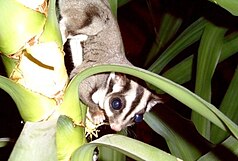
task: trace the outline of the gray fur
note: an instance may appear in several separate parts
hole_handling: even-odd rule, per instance
[[[59,5],[62,18],[60,25],[63,38],[67,39],[68,37],[82,34],[88,36],[87,40],[81,42],[82,47],[83,51],[83,62],[79,66],[75,67],[71,73],[70,78],[79,73],[83,70],[89,67],[100,64],[120,64],[132,66],[132,64],[126,59],[121,36],[119,28],[116,20],[111,12],[109,4],[106,0],[59,0]],[[92,76],[86,79],[80,84],[79,91],[79,96],[82,101],[89,106],[90,117],[95,123],[99,123],[105,119],[104,113],[105,107],[100,108],[98,103],[95,103],[95,100],[92,99],[92,95],[97,91],[106,94],[106,91],[109,85],[109,79],[122,79],[118,82],[125,80],[124,76],[109,77],[109,74],[105,73]],[[101,94],[97,101],[106,97],[105,95]],[[121,83],[122,87],[123,87],[125,83]],[[115,82],[118,80],[114,80]]]

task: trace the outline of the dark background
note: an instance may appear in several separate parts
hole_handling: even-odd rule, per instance
[[[167,12],[183,19],[183,23],[181,28],[178,33],[180,33],[190,24],[199,17],[203,16],[215,23],[224,26],[229,26],[233,31],[238,29],[238,19],[223,9],[207,1],[192,0],[194,1],[186,0],[135,0],[119,8],[118,13],[118,20],[127,56],[130,61],[135,65],[144,68],[148,68],[143,66],[146,55],[149,51],[155,38],[155,30],[159,31],[159,26],[163,14]],[[0,149],[0,160],[7,160],[16,140],[19,135],[23,125],[21,122],[21,118],[14,103],[7,93],[1,90],[0,91],[0,137],[7,137],[11,138],[11,142],[5,147]],[[238,61],[238,57],[237,54],[218,65],[213,80],[213,85],[212,92],[217,94],[213,97],[212,102],[215,106],[220,104],[221,101],[232,77]],[[141,123],[128,129],[131,137],[136,138],[150,144],[162,149],[168,151],[166,144],[162,137],[161,137],[151,130],[145,123]],[[167,95],[162,96],[165,101],[165,106],[177,111],[179,113],[185,117],[189,117],[190,111],[189,109],[184,107],[183,105]],[[181,53],[177,59],[172,61],[168,67],[176,63],[188,54],[196,53],[199,43],[193,45]],[[187,87],[193,91],[194,85],[194,78],[189,82],[183,85]],[[0,65],[0,74],[5,76],[3,64]],[[148,2],[151,3],[150,11],[148,7]]]

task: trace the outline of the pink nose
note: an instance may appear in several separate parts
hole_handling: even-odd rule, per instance
[[[121,131],[122,130],[121,126],[113,124],[110,125],[110,126],[112,130],[117,131]]]

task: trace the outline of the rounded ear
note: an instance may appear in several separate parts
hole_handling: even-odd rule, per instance
[[[159,97],[155,95],[150,96],[152,97],[152,100],[151,98],[147,104],[146,111],[147,112],[149,112],[153,106],[154,107],[156,104],[160,103],[163,103]]]
[[[114,81],[116,85],[117,84],[118,84],[122,86],[125,86],[127,82],[127,78],[125,74],[119,73],[115,73]]]
[[[112,80],[114,84],[116,84],[122,86],[126,85],[127,78],[125,74],[119,73],[111,72],[108,79],[110,82]]]

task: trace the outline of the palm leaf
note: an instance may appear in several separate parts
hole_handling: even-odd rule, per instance
[[[165,106],[161,105],[157,105],[159,106],[154,107],[153,111],[145,114],[144,119],[147,124],[156,132],[162,136],[166,141],[172,155],[173,155],[182,159],[183,160],[195,160],[197,159],[205,153],[206,153],[212,149],[213,145],[200,135],[199,134],[191,121],[183,118]]]
[[[71,160],[74,161],[80,161],[82,160],[87,161],[91,161],[92,159],[94,149],[98,146],[105,146],[123,153],[133,159],[140,161],[144,160],[157,161],[174,161],[178,160],[177,158],[154,147],[139,141],[120,135],[114,134],[110,134],[112,135],[106,135],[88,144],[86,144],[80,147],[73,155]]]
[[[238,143],[237,139],[233,138],[234,137],[230,137],[225,140],[225,141],[220,144],[219,144],[213,149],[209,152],[204,155],[197,160],[199,161],[214,161],[231,160],[238,160]]]
[[[205,19],[201,18],[200,18],[192,24],[177,37],[175,41],[169,46],[168,47],[148,69],[149,70],[155,73],[160,73],[165,66],[174,58],[183,50],[192,44],[199,40],[203,32],[203,30],[207,22]]]
[[[114,65],[98,65],[85,70],[80,74],[81,80],[85,79],[86,78],[91,75],[99,73],[112,71],[124,73],[140,78],[169,94],[193,110],[202,115],[210,121],[222,129],[230,131],[237,139],[238,137],[238,128],[236,124],[234,123],[221,112],[214,106],[208,102],[207,102],[187,89],[167,79],[148,71],[139,68],[133,67],[129,67]]]
[[[214,2],[214,3],[219,5],[230,12],[231,13],[235,16],[238,16],[238,1],[234,0],[209,0],[213,2]]]
[[[57,160],[56,155],[55,135],[56,125],[56,120],[49,120],[51,121],[38,122],[34,122],[34,123],[30,122],[26,122],[19,138],[18,139],[10,156],[9,161],[17,161],[15,160],[22,161],[31,160],[40,161],[44,160],[53,161]]]
[[[223,99],[219,109],[222,112],[237,124],[238,124],[238,119],[237,115],[238,103],[237,99],[238,97],[238,68],[237,68],[234,75],[232,80],[231,81],[228,89]],[[225,139],[228,135],[228,133],[219,129],[219,128],[213,125],[211,129],[211,138],[214,143],[219,143]]]
[[[224,28],[218,27],[212,24],[213,23],[208,23],[205,28],[205,30],[202,36],[201,43],[200,43],[198,56],[197,65],[195,88],[195,93],[197,94],[204,99],[209,102],[211,101],[211,81],[216,67],[220,56],[223,42],[224,35],[226,31],[226,29]],[[210,137],[210,122],[206,119],[199,115],[193,111],[192,114],[192,119],[196,127],[200,133],[204,136],[209,139]]]

